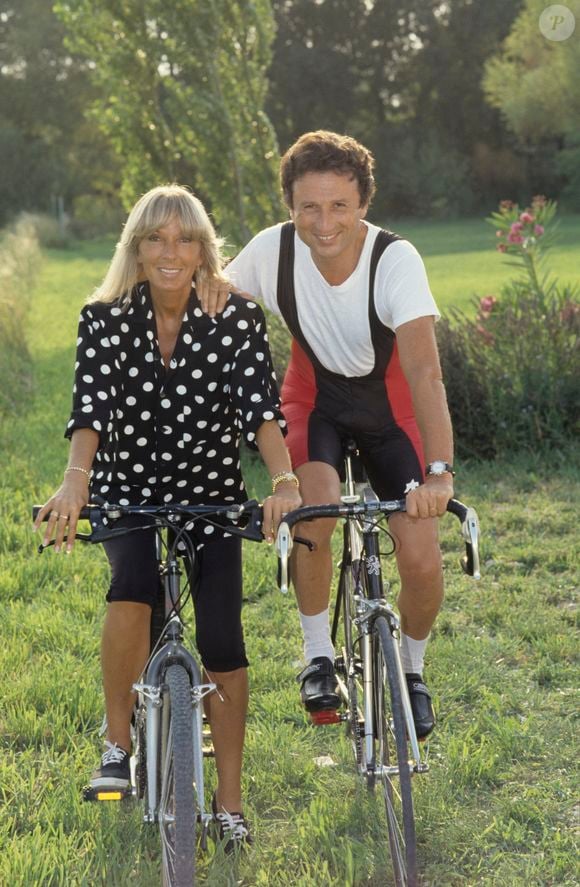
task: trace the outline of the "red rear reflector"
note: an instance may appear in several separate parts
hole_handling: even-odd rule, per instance
[[[340,716],[336,710],[321,710],[323,711],[310,712],[311,719],[314,725],[319,726],[340,723]]]

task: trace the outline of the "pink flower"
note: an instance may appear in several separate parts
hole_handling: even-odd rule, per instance
[[[504,236],[504,232],[501,230],[497,230],[496,233],[496,237],[500,238]]]
[[[501,213],[506,213],[510,211],[515,205],[511,200],[502,200],[499,205]]]
[[[519,233],[510,232],[507,239],[510,244],[522,244],[524,239]]]
[[[544,232],[544,226],[538,224],[534,226],[534,234],[538,237],[542,236]]]
[[[489,314],[497,303],[497,299],[494,295],[489,295],[481,298],[479,303],[480,309],[483,313]]]
[[[507,247],[506,244],[502,243],[499,243],[496,248],[499,252],[504,253],[507,251]]]
[[[534,220],[534,216],[533,216],[528,212],[526,211],[520,214],[520,222],[529,224],[533,222]]]
[[[535,209],[542,207],[546,205],[547,201],[546,197],[543,195],[535,195],[532,200],[532,207]]]
[[[523,226],[522,222],[514,222],[511,226],[510,231],[515,234],[523,230]]]

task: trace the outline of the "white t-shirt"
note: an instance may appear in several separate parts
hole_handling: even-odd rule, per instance
[[[299,323],[306,340],[322,364],[330,371],[349,377],[365,376],[376,365],[371,336],[368,307],[368,289],[369,267],[373,246],[380,228],[364,221],[368,229],[358,265],[348,279],[338,286],[330,285],[315,265],[309,247],[295,234],[294,284]],[[380,258],[376,272],[374,294],[376,311],[381,322],[394,331],[401,325],[422,316],[440,316],[430,290],[423,261],[417,251],[408,241],[400,240],[390,244]],[[280,314],[277,302],[277,286],[281,223],[257,234],[227,267],[226,274],[233,284],[263,302],[273,313]]]

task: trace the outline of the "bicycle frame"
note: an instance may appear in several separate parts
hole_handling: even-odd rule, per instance
[[[180,567],[177,555],[177,539],[172,536],[182,517],[192,524],[199,520],[227,529],[228,534],[259,542],[263,540],[261,506],[253,500],[242,504],[185,506],[178,504],[147,506],[131,506],[94,502],[81,510],[80,518],[91,521],[91,534],[76,533],[74,538],[91,543],[99,543],[145,529],[155,529],[156,555],[162,582],[165,622],[139,680],[133,687],[136,692],[134,754],[131,760],[131,785],[128,789],[86,788],[83,794],[87,801],[118,801],[130,796],[145,800],[144,822],[158,823],[161,833],[164,883],[168,885],[192,885],[195,880],[195,837],[198,826],[201,830],[201,844],[205,849],[207,832],[214,815],[205,809],[203,726],[203,698],[217,689],[214,682],[203,682],[202,672],[195,657],[184,645],[184,627],[180,614]],[[150,520],[139,526],[116,526],[117,519],[130,514],[148,516]],[[33,506],[33,518],[37,516],[41,506]],[[39,546],[40,553],[54,542]]]
[[[286,515],[279,528],[276,543],[279,565],[278,583],[281,590],[287,593],[289,584],[288,560],[294,543],[291,530],[297,523],[322,518],[345,519],[343,552],[332,636],[336,644],[342,604],[345,642],[343,655],[335,663],[340,690],[346,706],[346,715],[329,710],[310,714],[316,724],[345,722],[353,742],[358,773],[372,791],[378,782],[382,787],[393,873],[397,887],[418,887],[417,849],[411,784],[413,774],[425,772],[429,766],[422,758],[412,715],[406,679],[399,656],[399,620],[385,597],[378,537],[378,520],[406,510],[406,500],[379,501],[370,487],[365,488],[362,499],[354,479],[351,460],[354,445],[349,445],[346,456],[346,489],[340,504],[302,506]],[[466,553],[460,564],[467,574],[479,579],[479,526],[476,511],[451,498],[446,509],[460,519]]]
[[[337,598],[332,633],[334,643],[337,634],[341,605],[343,609],[343,623],[348,657],[352,656],[356,644],[360,646],[363,671],[362,678],[363,695],[362,708],[364,729],[363,742],[363,757],[360,763],[360,772],[371,784],[380,773],[381,764],[376,761],[375,748],[378,726],[375,722],[376,712],[373,675],[373,628],[376,618],[380,615],[385,617],[395,638],[399,636],[399,619],[384,595],[385,588],[379,550],[379,531],[375,521],[367,516],[359,518],[351,517],[346,520],[344,531],[343,560],[341,570],[350,569],[353,576],[354,608],[348,600]],[[413,772],[426,772],[429,766],[422,758],[413,720],[406,681],[398,650],[398,644],[394,644],[397,672],[401,691],[408,738],[413,755],[409,765]],[[365,504],[379,501],[371,487],[355,482],[351,453],[348,449],[345,455],[345,491],[341,498],[342,504],[357,504],[362,497]],[[360,636],[354,638],[349,612],[356,612],[354,622]],[[348,583],[339,583],[339,596],[349,594]],[[343,686],[343,694],[348,700],[348,694]],[[351,669],[353,664],[344,663]],[[390,768],[396,774],[397,768]]]

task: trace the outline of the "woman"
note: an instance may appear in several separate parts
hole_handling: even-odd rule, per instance
[[[68,529],[67,553],[72,549],[79,513],[92,493],[121,504],[241,502],[246,498],[239,460],[239,436],[258,451],[273,479],[273,494],[264,501],[264,533],[271,542],[282,514],[298,506],[301,502],[280,428],[284,426],[270,357],[263,313],[257,305],[233,294],[225,312],[211,319],[200,310],[194,281],[221,275],[220,242],[200,201],[181,186],[156,187],[141,198],[130,213],[104,281],[81,312],[72,411],[66,434],[72,443],[62,485],[41,509],[35,527],[48,515],[44,544],[54,536],[58,552]],[[219,688],[207,705],[219,778],[213,808],[228,850],[250,838],[243,815],[240,780],[248,693],[247,668],[241,621],[241,540],[222,536],[208,525],[200,536],[194,536],[201,571],[195,601],[198,648],[206,671]],[[134,698],[132,688],[148,657],[150,616],[158,584],[152,531],[143,531],[104,544],[112,572],[102,639],[101,656],[108,729],[105,752],[91,782],[93,786],[113,785],[121,787],[129,784],[130,720]]]

